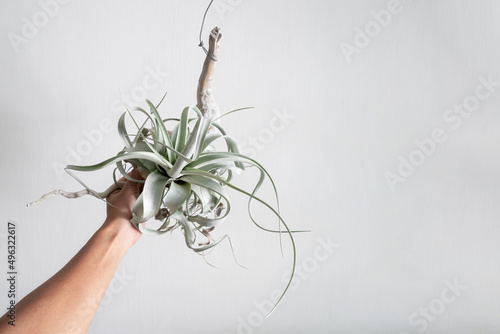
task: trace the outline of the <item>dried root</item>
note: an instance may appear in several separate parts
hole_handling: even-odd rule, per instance
[[[37,205],[50,198],[59,195],[63,196],[69,199],[73,199],[81,197],[85,195],[90,195],[100,199],[106,198],[110,194],[114,191],[121,188],[124,183],[118,183],[110,186],[109,188],[102,192],[96,192],[90,189],[86,189],[76,192],[69,192],[59,189],[55,190],[44,195],[38,200],[27,204],[27,208],[32,206]]]

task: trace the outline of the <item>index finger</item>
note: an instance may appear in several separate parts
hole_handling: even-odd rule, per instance
[[[127,181],[130,181],[138,183],[143,183],[145,182],[137,168],[134,168],[128,173],[128,177],[124,176],[123,176],[116,182],[127,183]]]

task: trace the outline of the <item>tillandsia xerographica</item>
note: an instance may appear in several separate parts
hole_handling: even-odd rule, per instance
[[[281,246],[281,233],[288,233],[293,249],[293,266],[289,281],[277,303],[268,314],[272,313],[287,291],[292,281],[295,270],[296,259],[295,244],[291,233],[300,231],[291,231],[283,220],[279,212],[279,202],[275,184],[266,169],[256,161],[240,153],[237,142],[228,135],[220,123],[221,117],[246,108],[231,111],[221,116],[212,93],[211,87],[215,65],[220,53],[221,31],[216,27],[211,31],[208,51],[198,85],[196,106],[186,107],[182,112],[180,118],[162,118],[157,110],[163,99],[156,105],[147,100],[149,112],[140,107],[128,108],[120,117],[118,123],[118,132],[125,146],[117,155],[95,165],[85,166],[68,165],[65,170],[86,188],[81,191],[72,193],[61,190],[50,192],[28,206],[37,204],[50,197],[59,195],[74,199],[88,194],[104,200],[113,191],[123,186],[123,182],[117,181],[116,171],[130,181],[144,183],[144,187],[133,208],[133,217],[130,222],[144,234],[160,235],[180,227],[184,234],[186,245],[195,252],[202,253],[218,244],[228,236],[225,235],[215,241],[209,233],[227,217],[231,209],[231,203],[225,189],[231,188],[248,196],[248,213],[254,224],[266,231],[279,233]],[[97,192],[89,188],[72,171],[86,172],[98,170],[112,165],[117,165],[113,174],[114,184],[104,191]],[[252,214],[252,201],[258,201],[271,210],[279,219],[278,230],[271,230],[263,227],[256,222]],[[234,173],[239,173],[249,167],[255,167],[261,174],[252,192],[243,190],[231,183]],[[270,181],[276,197],[276,208],[255,195],[267,177]],[[144,180],[134,179],[127,173],[130,168],[137,168]],[[131,118],[135,127],[135,134],[129,134],[126,127],[126,116]],[[138,113],[144,120],[140,125],[132,113]],[[145,223],[152,220],[156,221],[155,228],[148,227]],[[224,144],[225,150],[215,148],[218,141]],[[203,237],[203,242],[197,242],[197,237]]]

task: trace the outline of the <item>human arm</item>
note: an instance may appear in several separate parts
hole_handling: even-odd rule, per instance
[[[57,273],[17,303],[16,308],[16,319],[15,326],[8,325],[8,313],[2,317],[0,323],[0,332],[5,334],[12,333],[86,333],[119,264],[130,247],[134,245],[142,234],[130,222],[133,206],[142,189],[142,184],[127,181],[122,189],[115,191],[108,196],[108,202],[116,206],[107,205],[107,217],[104,223],[94,234],[78,253]],[[140,174],[134,169],[131,174],[131,178],[140,179]]]

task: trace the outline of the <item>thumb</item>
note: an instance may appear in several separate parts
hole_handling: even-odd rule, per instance
[[[129,180],[127,180],[121,191],[124,192],[135,195],[137,198],[142,191],[144,184],[145,183],[136,182]],[[141,180],[143,179],[140,174],[138,170],[139,169],[133,169],[129,174],[130,177],[137,180]]]

